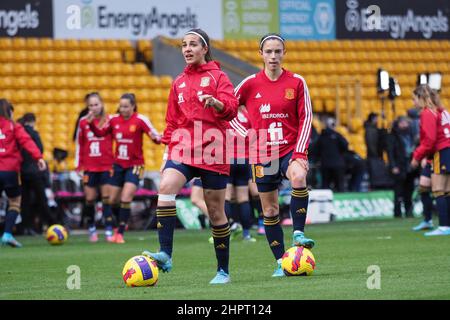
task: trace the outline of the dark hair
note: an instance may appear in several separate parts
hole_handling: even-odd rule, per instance
[[[35,122],[36,121],[36,117],[34,113],[27,113],[23,115],[22,119],[23,123]]]
[[[207,62],[209,62],[213,60],[211,53],[210,39],[206,32],[199,28],[194,28],[196,29],[190,29],[185,35],[189,34],[193,34],[198,33],[197,34],[201,35],[200,40],[202,47],[208,47],[208,50],[205,56],[206,63]]]
[[[134,111],[138,112],[137,111],[137,104],[135,94],[131,93],[125,93],[119,98],[121,99],[125,99],[129,100],[132,106],[134,106]]]
[[[2,99],[4,98],[0,99],[0,117],[3,117],[7,119],[8,120],[12,120],[12,113],[14,109],[10,102],[6,99]]]
[[[263,46],[263,45],[266,40],[278,40],[282,42],[283,46],[284,49],[285,45],[285,40],[280,34],[276,33],[269,33],[265,35],[260,39],[260,42],[259,47],[261,51]]]

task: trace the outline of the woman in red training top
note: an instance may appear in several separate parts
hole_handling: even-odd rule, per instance
[[[98,240],[95,223],[95,205],[97,197],[97,188],[100,187],[103,206],[103,213],[105,220],[106,240],[111,243],[113,239],[112,232],[112,218],[109,204],[110,184],[110,173],[112,170],[113,159],[112,150],[112,138],[110,134],[103,137],[97,137],[90,129],[86,117],[82,117],[78,126],[76,138],[76,157],[75,159],[77,171],[83,172],[83,179],[85,199],[84,214],[88,217],[89,237],[90,242],[97,242]],[[89,111],[93,111],[94,117],[93,122],[96,126],[101,128],[110,118],[105,112],[102,98],[98,92],[93,92],[86,95],[86,101]]]
[[[101,129],[94,124],[94,113],[90,110],[87,117],[87,121],[91,130],[98,136],[102,137],[111,135],[115,142],[115,151],[113,167],[113,174],[110,181],[110,202],[112,210],[119,207],[117,205],[120,201],[119,222],[119,226],[112,242],[119,243],[125,243],[123,236],[128,219],[130,215],[130,206],[144,171],[144,160],[142,148],[143,144],[143,134],[145,133],[151,138],[153,142],[159,144],[161,140],[160,134],[156,130],[148,118],[138,113],[135,95],[130,93],[121,95],[119,107],[119,114],[111,116],[111,118]]]
[[[439,228],[424,234],[426,236],[450,235],[450,154],[450,114],[440,105],[438,93],[430,88],[428,85],[420,85],[414,91],[415,101],[417,98],[417,105],[422,108],[420,119],[420,144],[413,153],[413,158],[411,164],[412,167],[417,167],[422,159],[427,158],[433,158],[433,170],[431,176],[431,185],[433,197],[436,199],[436,204],[439,215]]]
[[[0,195],[4,190],[8,198],[9,207],[6,213],[4,232],[2,238],[2,245],[9,245],[13,247],[23,247],[13,236],[12,233],[15,222],[20,212],[21,198],[21,192],[19,179],[19,175],[22,159],[19,146],[25,149],[37,162],[39,169],[43,171],[46,169],[46,163],[43,159],[40,151],[37,147],[34,142],[25,130],[20,124],[13,121],[13,106],[5,99],[0,99]]]
[[[305,80],[300,76],[282,68],[282,61],[285,54],[285,41],[279,34],[271,33],[262,37],[260,41],[260,54],[264,62],[264,69],[246,78],[236,87],[235,92],[240,104],[246,106],[252,130],[258,139],[258,143],[250,143],[250,161],[252,165],[253,181],[256,182],[263,209],[266,238],[277,262],[277,266],[272,276],[276,277],[284,275],[281,265],[282,257],[285,251],[283,231],[280,223],[278,197],[278,188],[283,178],[289,179],[292,186],[292,194],[290,206],[290,211],[293,222],[293,245],[312,248],[316,242],[304,235],[309,195],[306,180],[307,173],[309,168],[307,154],[311,131],[312,115],[311,103],[308,88]],[[258,152],[256,159],[252,155],[254,147]],[[250,141],[254,141],[250,135]]]
[[[208,35],[202,29],[192,29],[185,34],[182,41],[182,53],[187,65],[183,72],[174,80],[170,93],[166,118],[167,126],[164,133],[162,142],[167,145],[163,170],[160,185],[157,212],[160,253],[142,252],[157,261],[159,268],[166,272],[172,268],[173,233],[176,221],[176,196],[186,182],[195,177],[200,177],[204,190],[204,196],[210,220],[218,264],[216,276],[211,280],[210,284],[221,284],[230,282],[228,267],[230,231],[228,221],[224,211],[225,190],[230,167],[225,156],[225,139],[228,122],[237,115],[237,100],[233,94],[233,86],[225,73],[221,71],[218,63],[211,59]]]

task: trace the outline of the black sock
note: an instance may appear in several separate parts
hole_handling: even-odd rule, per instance
[[[304,232],[305,224],[307,215],[308,203],[309,196],[307,188],[292,188],[292,194],[290,206],[290,211],[293,223],[293,229],[294,231],[298,230]]]
[[[15,222],[20,212],[20,208],[15,206],[10,206],[7,211],[6,213],[5,222],[4,232],[12,234],[13,233],[13,229],[15,225]]]
[[[170,256],[172,256],[173,244],[173,236],[177,218],[176,213],[176,206],[158,206],[156,211],[157,217],[157,225],[160,247],[160,251],[164,251]]]
[[[230,230],[229,223],[225,223],[227,224],[216,226],[212,226],[212,235],[213,235],[215,251],[218,265],[217,268],[217,272],[221,269],[228,274],[229,272],[229,250]]]
[[[434,192],[433,194],[436,200],[436,203],[439,215],[439,226],[449,226],[447,200],[444,192]]]
[[[206,218],[204,214],[202,213],[200,213],[198,217],[200,224],[202,229],[205,229],[206,227]]]
[[[447,205],[447,213],[448,215],[447,220],[449,224],[448,225],[450,224],[450,192],[446,192],[445,197],[446,197]]]
[[[248,201],[237,204],[239,208],[240,221],[244,230],[248,230],[250,229],[252,224],[251,213],[251,209],[250,205]]]
[[[239,204],[236,202],[231,202],[231,220],[234,222],[241,222],[240,219],[239,208]]]
[[[432,215],[433,205],[432,200],[431,193],[429,188],[419,187],[419,191],[421,200],[423,207],[423,211],[424,221],[428,221],[432,220]]]
[[[281,259],[285,251],[284,248],[284,236],[282,228],[280,224],[280,219],[279,215],[272,217],[268,217],[264,216],[264,222],[266,237],[268,241],[269,245],[276,260]]]
[[[111,208],[109,201],[109,198],[102,198],[102,207],[105,226],[105,228],[108,232],[108,230],[112,230],[113,224],[113,220]]]
[[[85,209],[84,214],[87,218],[87,220],[88,228],[90,229],[94,227],[95,227],[95,201],[87,201],[85,202],[84,211]]]
[[[118,233],[123,234],[124,232],[130,216],[131,208],[131,202],[121,202],[120,206],[120,210],[119,225]]]
[[[224,207],[225,213],[230,224],[231,224],[232,218],[232,213],[231,202],[227,200],[225,200],[225,205]]]
[[[117,228],[119,224],[120,218],[120,203],[115,203],[111,204],[111,209],[112,213],[113,223],[114,227]]]
[[[257,210],[256,211],[255,217],[258,218],[262,217],[262,207],[261,202],[259,196],[256,196],[251,198],[251,203],[253,210]]]

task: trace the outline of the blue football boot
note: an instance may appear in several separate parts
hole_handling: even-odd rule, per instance
[[[313,248],[315,244],[314,240],[310,239],[305,237],[303,232],[296,230],[293,235],[293,246],[301,246],[305,247],[309,249]]]
[[[148,251],[143,251],[142,254],[151,258],[157,262],[158,268],[164,272],[169,272],[172,268],[172,259],[168,254],[163,251],[157,253],[153,253]]]
[[[439,227],[433,231],[427,232],[423,235],[428,236],[441,236],[450,235],[450,228],[448,227]]]
[[[21,248],[22,246],[22,244],[15,239],[12,235],[13,234],[7,233],[5,232],[2,237],[2,241],[1,239],[2,245],[8,245],[14,248]]]
[[[432,220],[428,221],[423,221],[419,224],[411,229],[414,231],[429,230],[430,230],[434,228]]]
[[[280,260],[278,263],[277,261],[277,266],[274,272],[273,271],[272,277],[284,277],[285,275],[283,269],[282,271],[281,262]]]
[[[221,269],[217,272],[217,273],[215,277],[208,283],[213,284],[225,284],[230,282],[231,280],[229,274],[228,274]]]

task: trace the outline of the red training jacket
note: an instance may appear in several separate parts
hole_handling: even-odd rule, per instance
[[[202,65],[188,65],[184,70],[174,81],[170,92],[166,117],[167,124],[162,141],[169,149],[168,160],[175,160],[188,165],[228,175],[230,170],[229,163],[226,159],[225,143],[226,131],[229,126],[228,121],[232,120],[237,114],[238,101],[233,93],[233,86],[228,77],[220,68],[219,62],[212,61]],[[199,95],[210,94],[224,104],[223,112],[218,112],[212,107],[204,108],[204,101],[199,101]]]
[[[79,123],[76,140],[76,150],[75,165],[78,170],[83,170],[93,172],[102,172],[111,170],[113,162],[112,143],[112,138],[110,134],[103,137],[97,137],[91,129],[85,117],[83,117]],[[96,118],[92,121],[97,127],[100,121],[101,120]],[[110,116],[107,116],[106,122],[110,120]]]
[[[450,147],[450,114],[445,109],[441,107],[434,111],[427,107],[422,110],[420,117],[420,143],[413,154],[413,158],[419,161],[426,157],[429,158],[436,152]]]
[[[155,143],[160,144],[160,136],[148,118],[135,112],[129,119],[125,119],[120,115],[113,115],[110,120],[102,128],[98,128],[92,121],[89,125],[90,129],[94,132],[94,134],[101,137],[110,134],[116,143],[115,149],[114,162],[124,168],[127,168],[139,165],[144,165],[144,159],[142,147],[143,145],[143,133],[146,133]]]
[[[12,171],[19,172],[21,167],[22,159],[19,147],[22,147],[37,161],[42,158],[42,154],[32,139],[23,127],[24,126],[0,116],[0,171]]]

